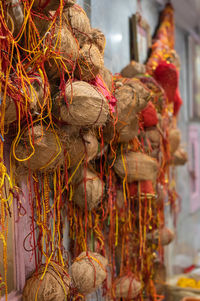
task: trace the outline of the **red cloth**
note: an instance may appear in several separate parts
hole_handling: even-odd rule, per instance
[[[142,119],[143,125],[146,128],[151,127],[157,125],[158,121],[157,113],[155,107],[151,101],[150,101],[146,107],[141,112]]]
[[[178,89],[179,77],[179,72],[176,67],[176,66],[172,64],[165,61],[161,61],[157,67],[154,72],[154,77],[157,81],[163,88],[164,89],[167,96],[169,102],[173,102],[174,104],[174,116],[175,114],[176,116],[179,111],[182,104],[182,100]]]
[[[140,181],[140,189],[141,193],[146,194],[154,194],[154,192],[153,185],[151,181]],[[138,191],[138,183],[136,182],[132,182],[134,183],[129,184],[129,189],[130,195],[131,197],[137,195]]]

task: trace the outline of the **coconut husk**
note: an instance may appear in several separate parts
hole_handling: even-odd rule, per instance
[[[185,165],[187,163],[188,159],[188,155],[186,151],[181,147],[179,147],[175,152],[172,157],[172,164],[177,166],[180,165]]]
[[[116,299],[125,298],[123,299],[130,300],[136,298],[140,293],[142,289],[142,286],[140,282],[135,279],[134,275],[126,275],[128,276],[124,276],[117,279],[116,280],[114,284],[115,295]]]
[[[160,242],[162,246],[168,245],[174,238],[175,236],[174,232],[166,227],[164,227],[153,231],[152,232],[147,234],[147,238],[153,242],[153,243],[158,244]]]
[[[47,11],[53,10],[57,10],[59,8],[60,4],[60,0],[52,0],[48,1],[44,0],[34,0],[33,7],[33,8],[37,9],[41,9]],[[73,6],[76,2],[76,0],[64,0],[64,3],[67,8],[68,6]],[[32,2],[32,1],[33,0],[29,1]]]
[[[137,117],[135,115],[135,118],[134,118],[127,123],[117,122],[116,126],[115,127],[115,132],[114,129],[114,121],[110,120],[109,120],[103,129],[103,134],[104,140],[106,143],[110,143],[110,141],[114,139],[114,133],[116,138],[117,136],[117,141],[121,143],[127,143],[131,140],[136,136],[138,135],[139,124],[138,121]]]
[[[47,131],[46,127],[41,127],[41,125],[35,125],[30,131],[30,137],[28,130],[25,132],[20,141],[16,146],[16,150],[15,148],[17,158],[23,161],[18,164],[22,164],[26,167],[34,171],[39,170],[43,171],[46,170],[53,169],[57,166],[62,164],[64,160],[64,157],[62,148],[59,144],[59,140],[54,131],[50,127]],[[30,138],[35,151],[33,152],[30,142]],[[32,154],[33,154],[27,161],[26,159]]]
[[[62,301],[66,300],[67,295],[69,292],[70,281],[70,277],[66,271],[59,265],[53,262],[50,262],[44,277],[42,281],[41,278],[45,270],[45,266],[43,265],[27,280],[25,286],[23,290],[23,301],[33,301],[37,300],[44,301],[52,301],[50,300],[58,301]]]
[[[123,208],[124,204],[124,195],[123,191],[118,189],[116,193],[116,203],[118,208],[121,209]]]
[[[98,253],[88,252],[88,254],[85,253],[87,252],[82,252],[75,260],[71,267],[71,270],[72,278],[76,287],[81,294],[86,295],[91,293],[97,289],[103,282],[106,278],[107,274],[106,271],[106,267],[108,263],[107,259],[99,254]]]
[[[78,79],[86,81],[90,81],[96,77],[100,72],[101,68],[103,67],[104,63],[103,57],[98,48],[93,44],[91,44],[87,43],[89,44],[84,44],[79,53],[78,64],[77,68],[76,69],[75,74]]]
[[[121,74],[123,77],[128,78],[132,78],[136,76],[141,74],[145,74],[146,72],[146,66],[142,64],[135,61],[131,61],[126,67],[122,69]]]
[[[104,65],[101,69],[99,74],[102,78],[106,86],[109,90],[111,93],[113,90],[113,77],[111,72],[112,71],[108,70]]]
[[[24,20],[24,15],[23,6],[20,0],[11,0],[11,1],[7,1],[8,5],[7,10],[7,24],[9,29],[12,33],[15,38],[19,33],[22,27]]]
[[[77,132],[77,130],[72,131],[74,127],[70,126],[63,126],[58,132],[59,138],[66,153],[67,164],[67,168],[70,168],[78,165],[78,164],[83,158],[87,159],[87,162],[95,158],[98,152],[98,142],[96,136],[91,132],[84,133],[82,137],[81,137],[79,132]]]
[[[119,137],[118,142],[122,143],[126,143],[133,139],[134,137],[138,135],[139,125],[137,117],[134,118],[134,119],[130,121],[130,123],[124,126],[120,126],[120,125],[118,122],[116,128],[119,133]]]
[[[180,144],[181,138],[181,134],[179,129],[171,129],[169,132],[169,136],[170,152],[172,154],[174,154],[178,148]]]
[[[126,171],[124,168],[123,161],[121,156],[118,157],[114,165],[114,169],[118,176],[123,180],[127,173],[127,181],[130,183],[134,181],[152,180],[150,181],[154,182],[156,181],[158,170],[158,164],[156,160],[152,158],[145,154],[138,152],[129,152],[123,155],[125,164],[126,166]]]
[[[153,279],[156,289],[157,296],[158,295],[160,295],[164,293],[166,278],[167,278],[166,273],[166,268],[164,264],[160,262],[156,261],[155,263],[154,261],[153,269],[154,273],[153,274]]]
[[[143,86],[138,80],[134,81],[133,80],[126,84],[122,84],[117,88],[115,92],[115,96],[117,100],[118,122],[123,124],[124,123],[129,123],[127,122],[136,117],[134,116],[143,109],[147,104],[150,99],[150,92],[146,90]]]
[[[69,27],[65,21],[63,20],[61,29],[60,26],[60,19],[58,18],[55,23],[47,34],[47,31],[52,21],[47,14],[42,18],[35,16],[33,20],[36,27],[40,34],[41,38],[42,38],[46,35],[43,42],[49,49],[48,54],[49,59],[45,63],[45,67],[49,80],[54,80],[60,77],[59,69],[63,69],[64,67],[59,59],[57,59],[57,56],[60,55],[65,65],[69,71],[73,70],[77,59],[79,54],[79,45]],[[50,50],[53,49],[53,52]]]
[[[151,146],[153,149],[159,147],[160,143],[161,136],[159,130],[158,131],[157,127],[152,127],[154,128],[150,128],[145,131],[145,135],[148,140],[150,141],[151,145]]]
[[[90,36],[91,34],[92,43],[94,43],[98,48],[101,54],[105,53],[104,52],[105,45],[106,43],[106,39],[104,35],[101,31],[102,30],[96,29],[98,28],[93,28],[91,31]]]
[[[86,200],[87,200],[87,209],[90,211],[98,207],[98,205],[103,197],[104,189],[104,184],[99,177],[88,169],[85,171],[83,167],[79,173],[78,184],[77,181],[74,187],[74,191],[73,200],[80,208],[84,209]],[[85,184],[86,182],[86,186],[85,188]]]
[[[69,22],[71,28],[73,33],[77,39],[79,43],[80,47],[82,47],[85,42],[88,38],[90,31],[91,33],[91,28],[90,21],[82,7],[78,5],[75,5],[64,10],[63,15],[64,13],[64,18],[66,18],[66,21]]]
[[[17,120],[17,105],[16,105],[14,100],[9,96],[7,96],[6,99],[6,103],[5,112],[4,121],[5,125],[8,125]]]
[[[100,126],[106,123],[108,117],[109,111],[109,107],[107,101],[103,95],[94,88],[94,86],[82,81],[78,81],[71,84],[67,84],[65,90],[65,95],[69,103],[69,109],[63,99],[57,97],[54,102],[55,106],[55,110],[63,122],[64,121],[68,123],[68,124],[80,126]]]

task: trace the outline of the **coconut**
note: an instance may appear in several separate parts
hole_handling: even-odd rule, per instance
[[[179,147],[175,152],[172,157],[172,164],[177,165],[177,166],[180,165],[185,165],[187,163],[188,159],[188,155],[186,151],[181,147]]]
[[[137,113],[141,111],[147,104],[150,99],[150,92],[146,90],[143,86],[138,80],[134,81],[132,80],[127,84],[121,85],[115,92],[115,96],[117,100],[118,122],[123,124],[135,118],[136,114]]]
[[[76,5],[65,9],[63,13],[65,18],[66,18],[70,25],[72,30],[80,45],[82,47],[84,43],[84,41],[88,39],[88,36],[91,31],[91,27],[89,19],[86,14],[84,10],[78,5]]]
[[[68,169],[69,168],[76,166],[82,160],[84,156],[87,158],[87,162],[88,162],[94,158],[95,158],[98,152],[98,142],[96,137],[91,131],[86,133],[81,137],[79,131],[78,133],[76,128],[73,132],[74,127],[70,126],[63,126],[58,132],[59,138],[66,153],[67,165]]]
[[[11,31],[14,37],[16,37],[19,33],[22,27],[24,21],[24,17],[23,6],[20,0],[10,0],[7,9],[7,22],[9,30]]]
[[[79,173],[78,178],[79,182],[75,185],[74,186],[74,191],[73,200],[80,208],[84,209],[85,207],[85,203],[87,200],[87,209],[90,211],[95,208],[97,208],[103,196],[104,190],[104,184],[99,177],[88,169],[85,171],[83,167],[82,169]]]
[[[155,261],[153,267],[154,272],[153,275],[153,279],[156,289],[157,294],[159,295],[163,294],[163,291],[165,287],[166,277],[166,268],[164,264],[158,261]]]
[[[4,121],[5,125],[8,125],[13,122],[17,120],[17,105],[13,99],[9,96],[7,95],[6,99],[6,103],[5,112]]]
[[[92,40],[92,44],[93,42],[98,48],[101,54],[105,53],[104,52],[105,45],[106,43],[106,39],[104,35],[99,29],[95,28],[94,27],[91,31],[90,35]]]
[[[159,147],[160,145],[160,140],[161,138],[159,130],[158,131],[157,127],[152,127],[154,128],[150,128],[145,131],[146,140],[147,139],[148,139],[151,145],[151,148],[154,149]]]
[[[74,37],[69,29],[65,23],[63,23],[59,34],[59,24],[55,26],[55,31],[51,44],[52,48],[55,48],[57,37],[58,36],[60,36],[60,41],[61,43],[58,43],[56,48],[55,51],[59,51],[58,52],[62,58],[68,70],[72,70],[76,61],[78,57],[78,45]],[[50,80],[61,77],[60,76],[60,74],[58,70],[58,66],[56,66],[61,64],[58,60],[56,65],[56,61],[53,58],[45,62],[45,68],[48,76]],[[63,68],[63,66],[60,67]]]
[[[71,267],[71,270],[72,278],[77,289],[78,289],[79,293],[86,295],[91,293],[97,289],[103,282],[106,278],[107,274],[106,271],[106,267],[108,263],[107,259],[100,255],[101,254],[91,252],[85,253],[87,252],[82,252],[75,260]]]
[[[64,159],[63,152],[59,140],[54,131],[50,127],[48,130],[40,125],[35,125],[30,131],[26,130],[19,143],[17,144],[15,149],[17,158],[24,161],[20,162],[26,167],[34,171],[37,170],[46,170],[54,168],[57,166],[62,164]]]
[[[104,83],[109,90],[111,93],[113,89],[112,84],[113,86],[113,79],[111,71],[109,70],[108,70],[104,65],[101,69],[99,74],[103,80]]]
[[[94,44],[88,43],[82,47],[79,54],[78,63],[75,74],[78,79],[86,81],[90,81],[96,77],[100,72],[101,68],[103,67],[104,63],[103,57],[98,48]]]
[[[139,126],[137,117],[134,118],[134,119],[130,121],[130,123],[123,126],[120,126],[119,123],[117,124],[116,128],[119,133],[119,139],[118,141],[122,143],[126,143],[133,139],[134,137],[138,135]]]
[[[156,160],[152,158],[145,154],[138,152],[129,152],[123,155],[126,168],[124,170],[124,164],[122,158],[122,156],[118,157],[114,165],[114,169],[118,176],[122,179],[124,179],[127,174],[127,181],[130,183],[134,181],[152,180],[150,181],[154,182],[156,181],[158,170],[158,164]]]
[[[59,8],[60,4],[60,0],[51,0],[49,1],[45,0],[34,0],[33,7],[33,8],[40,9],[47,11],[52,10],[57,10]],[[64,0],[63,3],[66,7],[69,6],[73,6],[76,2],[76,0]],[[32,0],[30,1],[32,4]]]
[[[45,68],[48,76],[50,80],[52,80],[60,77],[60,74],[58,68],[63,69],[64,65],[62,65],[61,60],[57,59],[59,55],[62,59],[66,67],[69,71],[73,70],[77,59],[79,54],[79,47],[78,43],[71,32],[69,27],[64,20],[63,20],[61,29],[60,26],[60,21],[59,17],[48,32],[47,31],[52,21],[48,16],[49,15],[45,15],[41,18],[36,16],[34,18],[34,23],[42,38],[46,35],[43,42],[44,47],[46,46],[48,50],[46,55],[47,59],[45,62]],[[48,60],[48,56],[50,57]],[[53,53],[52,51],[53,48]]]
[[[169,133],[169,138],[170,150],[171,154],[174,154],[178,148],[180,144],[181,138],[181,134],[179,129],[174,129],[174,128],[170,130]]]
[[[147,238],[152,241],[156,244],[158,244],[160,242],[163,246],[167,245],[173,240],[175,235],[174,232],[166,227],[162,227],[162,228],[155,230],[150,233],[147,234]]]
[[[82,81],[78,81],[71,84],[67,84],[65,90],[65,95],[69,103],[69,108],[66,104],[62,98],[58,97],[54,100],[55,105],[55,109],[59,112],[59,115],[63,121],[67,122],[68,124],[80,126],[100,126],[106,123],[109,112],[109,107],[107,101],[103,95],[94,88],[94,86]]]
[[[146,72],[146,66],[142,64],[132,60],[126,67],[122,69],[121,74],[123,77],[128,78],[132,78],[136,76],[141,74],[145,74]]]
[[[126,275],[128,276],[124,276],[117,279],[116,280],[114,284],[115,290],[115,295],[116,299],[125,298],[123,299],[130,300],[136,298],[140,293],[142,289],[142,286],[140,282],[135,279],[134,275]]]
[[[118,208],[121,209],[124,207],[124,195],[123,191],[118,189],[116,193],[116,203]]]
[[[23,301],[33,301],[37,300],[44,301],[49,301],[53,300],[58,301],[65,301],[69,292],[70,281],[70,277],[66,271],[59,265],[53,262],[50,262],[47,268],[44,278],[41,280],[43,274],[46,267],[43,265],[27,280],[23,291]]]

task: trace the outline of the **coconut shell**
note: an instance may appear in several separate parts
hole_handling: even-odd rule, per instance
[[[152,241],[156,244],[160,243],[159,242],[160,240],[161,245],[165,246],[166,245],[170,244],[170,242],[172,242],[175,236],[174,232],[166,227],[165,227],[158,229],[153,231],[153,232],[147,234],[147,238]]]
[[[121,209],[124,207],[124,195],[123,191],[118,189],[116,193],[116,203],[118,208]]]
[[[70,277],[61,266],[53,262],[50,262],[44,277],[43,280],[40,280],[44,272],[45,267],[44,265],[39,268],[38,272],[35,272],[26,282],[23,292],[23,301],[33,301],[37,300],[44,301],[49,301],[53,300],[58,301],[62,301],[66,300],[67,295],[69,292],[70,281]]]
[[[125,171],[124,168],[123,161],[121,156],[118,157],[114,165],[114,169],[118,176],[123,180],[127,173],[127,181],[130,183],[134,181],[152,180],[150,181],[154,182],[156,181],[158,170],[158,164],[156,160],[142,153],[136,152],[127,152],[129,153],[123,155],[126,167]]]
[[[51,1],[43,0],[35,0],[33,4],[33,8],[37,9],[41,9],[47,11],[53,10],[57,10],[59,8],[60,4],[60,0],[49,0]],[[66,6],[73,6],[76,2],[76,0],[65,0],[63,1],[65,5]],[[29,1],[32,2],[32,1],[33,0]]]
[[[170,150],[171,154],[174,154],[178,148],[180,144],[181,138],[181,134],[179,129],[171,129],[169,132],[169,138]]]
[[[154,273],[153,274],[153,279],[156,289],[157,294],[160,295],[164,293],[166,278],[167,280],[166,272],[166,268],[164,264],[160,262],[154,262],[153,269]]]
[[[173,155],[172,160],[172,164],[177,165],[175,166],[181,165],[185,165],[187,163],[188,159],[188,155],[187,153],[183,148],[179,147],[175,152]]]
[[[136,136],[138,135],[139,126],[137,117],[134,118],[134,119],[130,121],[130,123],[124,126],[120,126],[119,123],[117,124],[116,128],[119,133],[119,138],[118,142],[125,143],[129,142],[131,140]]]
[[[113,77],[111,71],[109,70],[104,66],[101,69],[99,75],[100,73],[101,78],[102,78],[104,83],[109,90],[111,93],[113,89],[112,85],[113,87]]]
[[[123,298],[127,300],[131,300],[137,297],[140,293],[142,289],[142,286],[140,282],[135,279],[134,275],[126,275],[128,276],[124,276],[117,279],[116,280],[114,284],[115,289],[115,293],[116,299],[118,299]]]
[[[41,125],[35,125],[30,131],[30,137],[28,130],[25,132],[18,145],[16,145],[16,152],[17,158],[26,160],[19,163],[24,165],[25,167],[29,168],[34,171],[37,170],[48,170],[54,168],[59,165],[63,164],[64,157],[62,148],[60,148],[59,144],[59,140],[54,131],[49,128],[47,131],[45,127],[42,128]],[[34,154],[30,143],[30,139],[35,149]],[[33,154],[27,161],[26,159],[33,153]]]
[[[86,39],[88,39],[88,36],[91,31],[91,27],[89,19],[81,6],[77,5],[75,5],[64,10],[64,16],[67,20],[69,23],[73,33],[77,39],[79,43],[80,46],[82,47]]]
[[[16,121],[17,119],[17,104],[15,104],[15,101],[9,96],[7,96],[6,99],[6,103],[5,112],[4,121],[5,125],[9,125],[11,123]]]
[[[109,107],[107,101],[102,94],[95,89],[94,86],[82,81],[78,81],[71,84],[66,85],[65,92],[66,97],[69,103],[69,109],[63,99],[57,97],[54,102],[55,104],[55,111],[57,111],[62,121],[64,121],[71,125],[84,126],[100,126],[106,123],[108,117],[109,111]]]
[[[78,183],[74,185],[74,191],[73,200],[80,208],[84,209],[85,207],[85,201],[87,200],[87,209],[90,211],[95,208],[97,208],[100,202],[103,197],[104,189],[104,183],[102,183],[101,179],[94,173],[87,169],[85,172],[84,168],[83,168],[80,173],[79,180],[78,178]],[[86,186],[85,188],[85,184],[86,182]],[[86,200],[85,199],[86,196]]]
[[[78,61],[78,66],[77,66],[75,74],[78,79],[86,81],[90,81],[94,79],[100,72],[101,68],[104,66],[104,62],[103,57],[98,48],[94,44],[88,43],[89,44],[84,44],[80,51]]]
[[[90,35],[92,40],[92,44],[93,42],[98,48],[101,54],[105,53],[104,52],[105,45],[106,43],[106,39],[104,35],[99,29],[95,28],[94,27],[91,31]]]
[[[58,132],[59,138],[61,142],[66,154],[67,164],[67,168],[70,168],[78,165],[78,163],[82,160],[84,156],[87,158],[87,162],[88,162],[94,158],[95,158],[98,152],[98,142],[96,136],[91,132],[85,133],[81,138],[80,134],[73,130],[74,127],[70,126],[63,126]]]
[[[86,252],[82,252],[75,260],[71,267],[71,270],[72,278],[76,287],[81,294],[86,295],[91,293],[97,289],[103,282],[106,278],[107,274],[106,271],[106,267],[108,263],[107,259],[99,254],[98,253],[88,252],[87,256]]]
[[[130,64],[128,64],[123,70],[122,68],[121,74],[123,77],[128,78],[132,78],[136,76],[141,74],[145,74],[146,72],[146,66],[142,64],[135,61],[131,61]]]
[[[9,30],[11,31],[14,37],[16,37],[19,33],[22,27],[24,20],[24,15],[23,6],[20,0],[12,0],[8,2],[10,3],[9,4],[7,8],[7,22]]]

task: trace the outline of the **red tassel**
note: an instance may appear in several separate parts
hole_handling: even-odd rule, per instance
[[[150,127],[157,125],[158,121],[157,114],[155,107],[152,102],[149,102],[145,109],[142,110],[141,115],[142,117],[143,125],[145,128]]]

